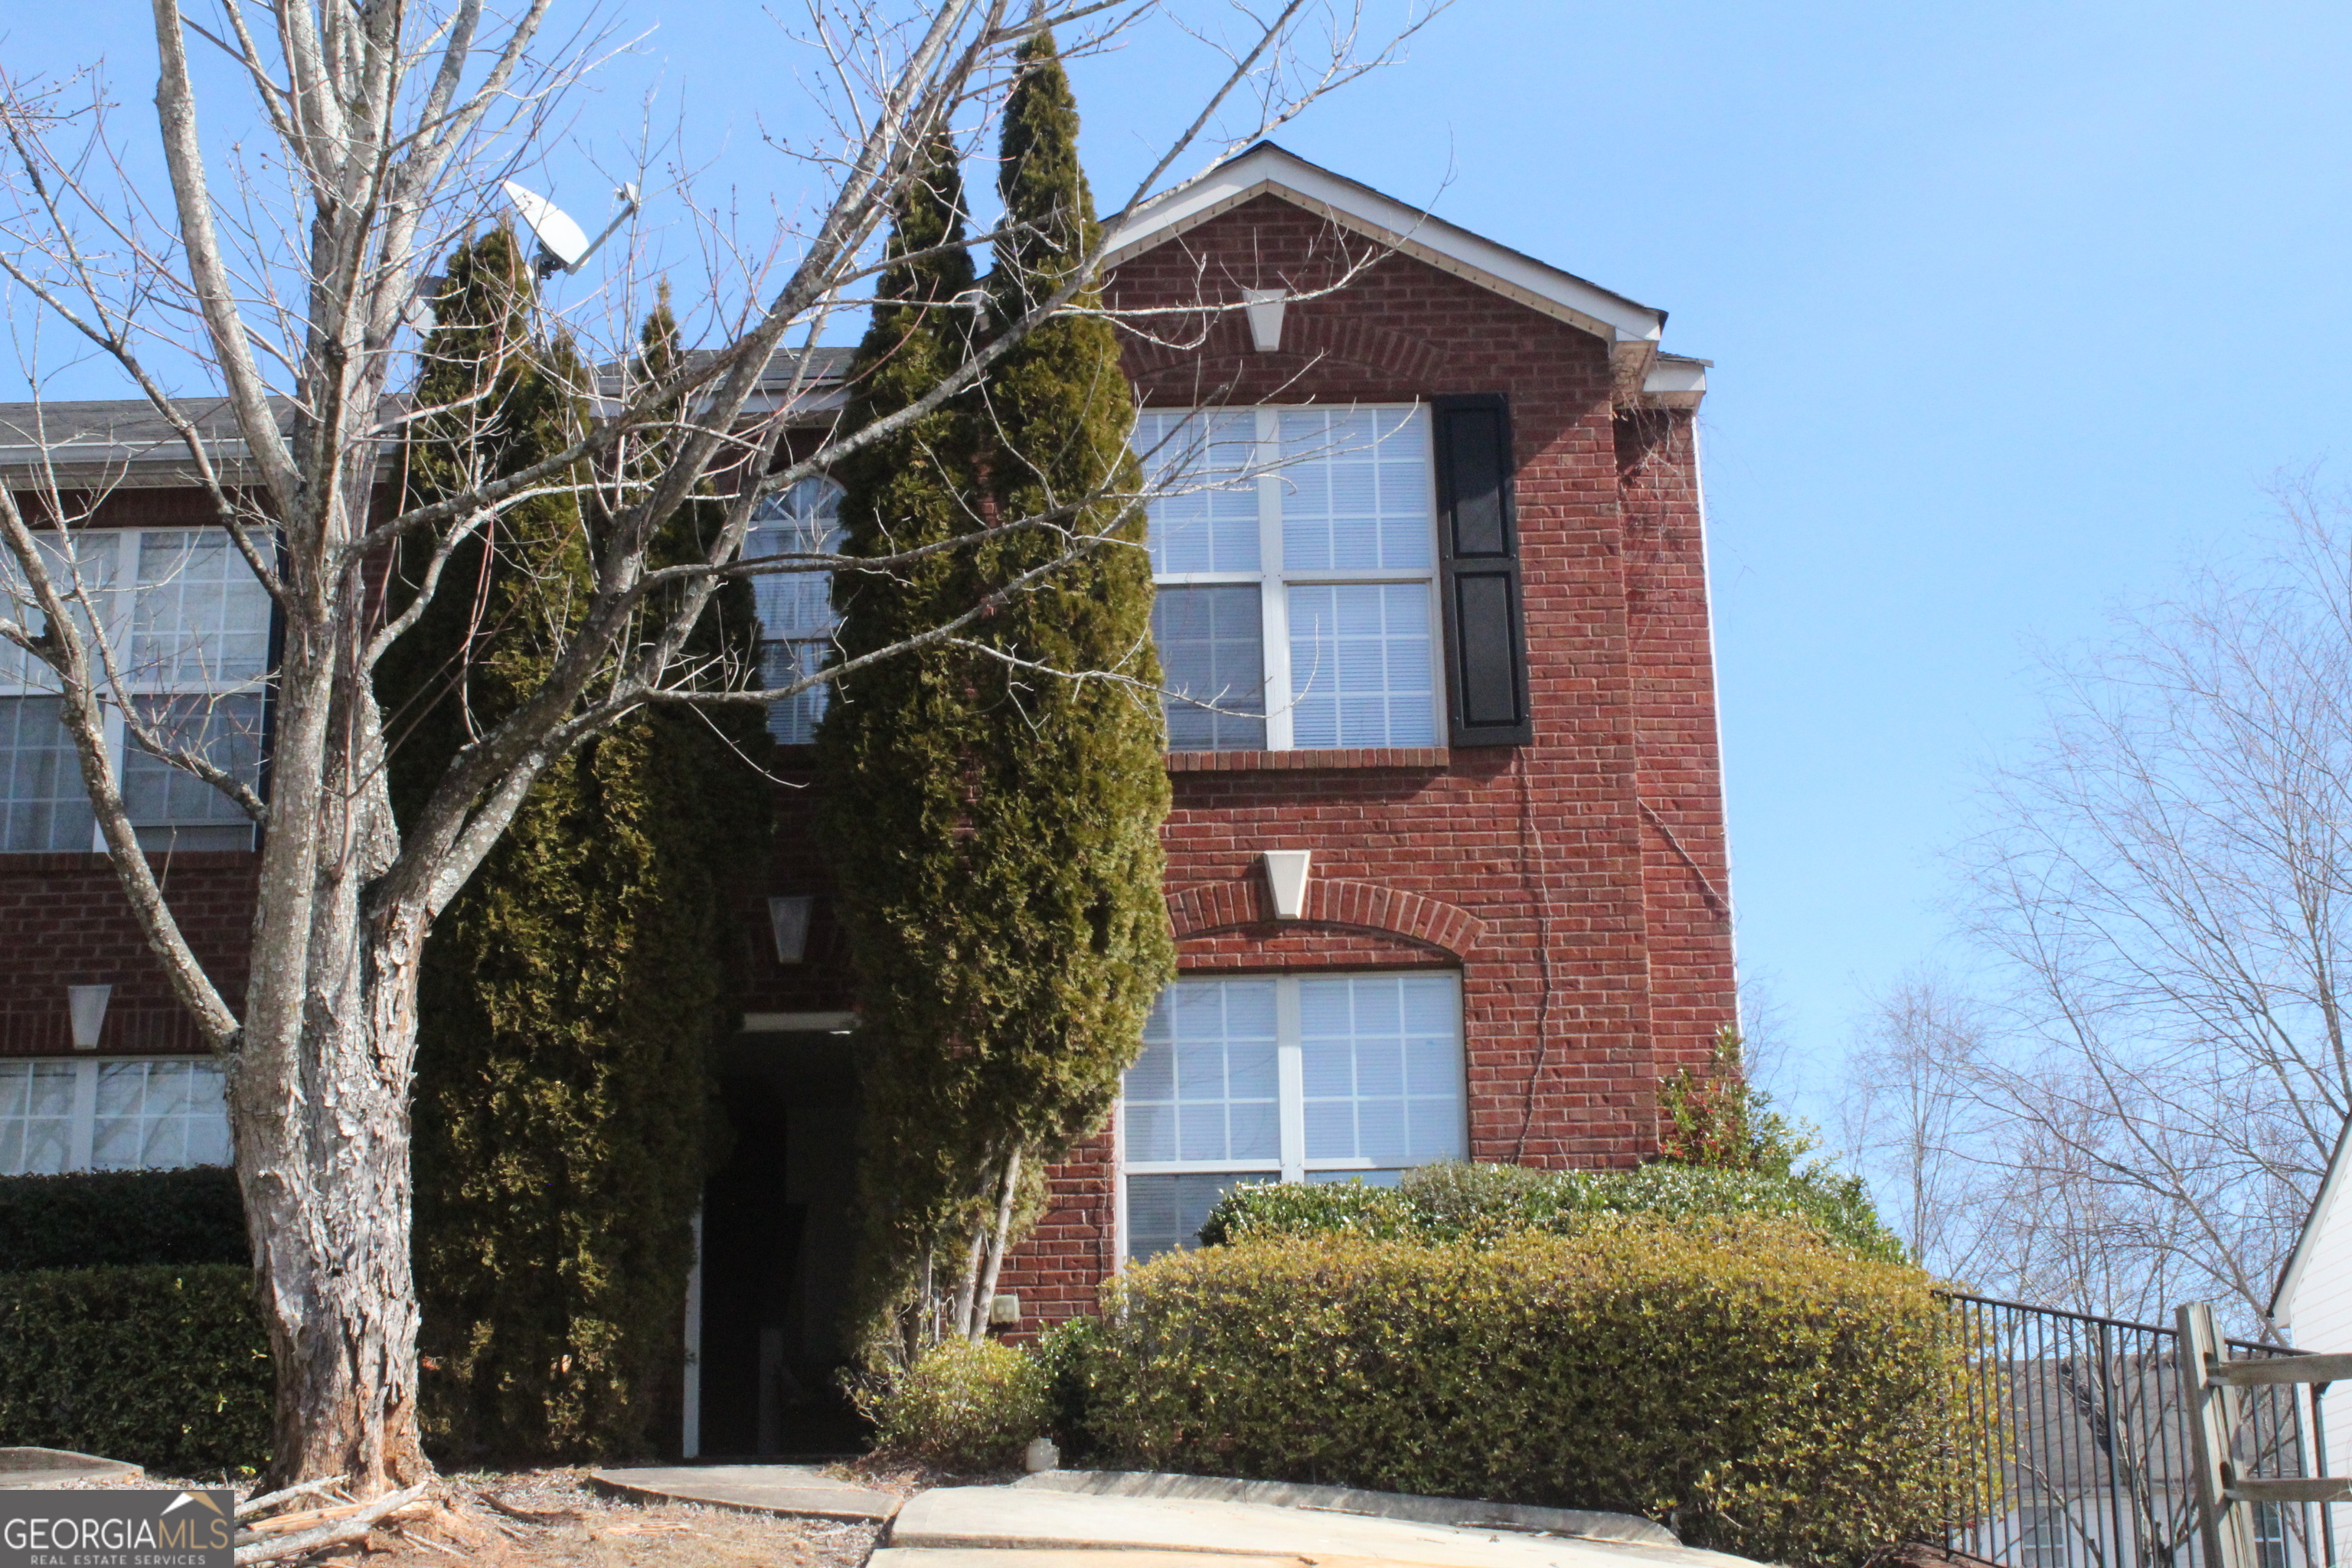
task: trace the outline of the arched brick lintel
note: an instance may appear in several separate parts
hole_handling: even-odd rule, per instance
[[[1486,922],[1461,907],[1420,894],[1366,882],[1316,878],[1309,881],[1300,920],[1278,922],[1281,929],[1312,925],[1335,925],[1390,933],[1440,949],[1466,961],[1484,937]],[[1250,878],[1192,885],[1171,891],[1167,898],[1175,938],[1180,942],[1236,928],[1276,924],[1271,900],[1261,878]]]
[[[1427,341],[1364,321],[1303,309],[1292,313],[1284,327],[1280,351],[1264,354],[1249,345],[1238,311],[1216,319],[1199,348],[1131,338],[1122,344],[1123,360],[1131,377],[1150,384],[1172,372],[1181,374],[1189,391],[1252,374],[1296,374],[1318,363],[1341,363],[1378,372],[1405,382],[1429,383],[1438,378],[1444,356]]]

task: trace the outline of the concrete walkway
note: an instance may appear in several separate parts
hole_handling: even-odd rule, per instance
[[[600,1469],[590,1471],[591,1481],[606,1491],[648,1500],[698,1502],[782,1515],[873,1523],[887,1521],[898,1510],[899,1500],[889,1494],[845,1483],[813,1467],[781,1465],[717,1465]]]
[[[1501,1527],[1512,1531],[1674,1547],[1680,1544],[1665,1528],[1636,1515],[1414,1495],[1300,1483],[1249,1480],[1141,1471],[1080,1470],[1055,1470],[1032,1475],[1014,1484],[1019,1487],[1102,1495],[1261,1503],[1444,1525]]]
[[[1323,1505],[1292,1506],[1205,1497],[1110,1495],[1020,1485],[937,1489],[907,1500],[869,1568],[1240,1568],[1235,1559],[1252,1559],[1252,1568],[1387,1564],[1449,1568],[1755,1568],[1747,1560],[1654,1542],[1540,1533],[1526,1524],[1438,1524],[1337,1510]],[[1217,1554],[1214,1565],[1202,1563],[1202,1553]]]

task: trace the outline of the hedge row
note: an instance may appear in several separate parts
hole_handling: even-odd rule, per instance
[[[63,1447],[135,1462],[163,1475],[193,1477],[266,1464],[269,1450],[272,1402],[271,1363],[247,1265],[61,1269],[0,1274],[0,1445]]]
[[[1397,1189],[1370,1188],[1359,1183],[1257,1184],[1234,1188],[1213,1209],[1201,1234],[1204,1244],[1327,1234],[1417,1241],[1486,1240],[1525,1232],[1575,1235],[1602,1216],[1643,1215],[1675,1219],[1751,1217],[1790,1222],[1813,1230],[1826,1244],[1857,1258],[1895,1265],[1908,1260],[1903,1244],[1878,1218],[1860,1179],[1819,1173],[1782,1176],[1759,1170],[1706,1168],[1660,1163],[1623,1171],[1546,1171],[1508,1164],[1433,1164],[1408,1173]]]
[[[1985,1445],[1948,1414],[1966,1355],[1922,1270],[1862,1259],[1823,1244],[1812,1228],[1775,1220],[1671,1222],[1637,1217],[1592,1223],[1574,1237],[1521,1234],[1437,1245],[1332,1235],[1246,1242],[1170,1256],[1129,1271],[1107,1292],[1104,1319],[1059,1332],[1047,1348],[1070,1435],[1123,1466],[1633,1512],[1664,1522],[1686,1543],[1815,1568],[1851,1568],[1904,1539],[1935,1535],[1961,1467]]]
[[[0,1273],[39,1269],[159,1264],[247,1264],[251,1260],[235,1172],[224,1167],[0,1177]]]

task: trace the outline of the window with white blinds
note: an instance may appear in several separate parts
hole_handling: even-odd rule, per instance
[[[754,595],[760,622],[761,680],[770,689],[787,685],[824,668],[839,621],[831,601],[830,572],[784,572],[753,577]],[[838,516],[843,489],[830,479],[813,475],[761,503],[744,551],[745,558],[837,553],[844,537]],[[811,744],[827,705],[830,687],[822,683],[771,705],[769,729],[779,744]]]
[[[98,1170],[164,1169],[229,1163],[230,1143],[222,1068],[210,1059],[51,1059],[0,1060],[0,1175]]]
[[[1156,495],[1150,506],[1150,545],[1159,588],[1153,626],[1167,685],[1171,750],[1423,747],[1437,744],[1442,721],[1438,678],[1434,479],[1427,409],[1409,406],[1147,411],[1139,417],[1134,441]]]
[[[1385,1185],[1416,1164],[1465,1157],[1468,1149],[1459,978],[1453,973],[1412,973],[1180,980],[1163,993],[1146,1027],[1143,1054],[1125,1076],[1119,1120],[1126,1256],[1133,1260],[1196,1243],[1200,1226],[1223,1193],[1246,1181],[1364,1180]]]
[[[223,529],[118,529],[42,535],[47,569],[87,631],[97,627],[116,653],[133,715],[169,748],[192,752],[253,786],[260,783],[271,609],[268,596]],[[21,649],[0,646],[0,853],[101,848],[52,671]],[[254,824],[227,795],[131,742],[121,711],[109,709],[105,733],[129,814],[142,845],[152,849],[250,849]],[[0,608],[27,625],[44,624],[21,576],[0,560]]]

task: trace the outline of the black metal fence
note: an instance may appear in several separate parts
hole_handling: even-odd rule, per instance
[[[1961,1521],[1943,1544],[1951,1553],[2010,1568],[2207,1568],[2200,1537],[2190,1430],[2179,1379],[2174,1330],[1955,1293],[1947,1297],[1957,1328],[1974,1352],[1966,1394],[1989,1447],[1961,1468],[1971,1494],[1958,1499],[1953,1516]],[[2233,1464],[2242,1477],[2296,1477],[2326,1474],[2317,1389],[2283,1384],[2243,1390]],[[2258,1568],[2336,1568],[2330,1504],[2262,1505],[2255,1515]],[[2233,1339],[2226,1342],[2232,1360],[2298,1353]]]

